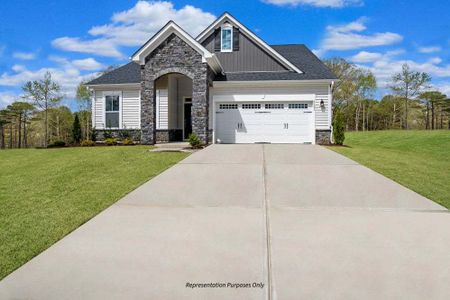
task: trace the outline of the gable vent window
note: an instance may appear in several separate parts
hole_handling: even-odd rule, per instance
[[[221,27],[221,52],[232,52],[233,50],[233,28],[231,25],[227,24]]]
[[[265,109],[284,109],[284,104],[276,103],[272,103],[274,104],[265,104]]]
[[[306,103],[290,103],[289,105],[289,109],[308,109],[308,104]]]
[[[242,104],[242,109],[261,109],[261,104]]]

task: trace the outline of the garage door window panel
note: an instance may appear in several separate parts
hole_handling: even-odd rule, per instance
[[[289,109],[308,109],[308,104],[306,103],[290,103],[288,106]]]
[[[265,109],[284,109],[284,104],[282,103],[272,103],[268,104],[265,104]]]
[[[261,109],[261,104],[252,103],[248,103],[246,104],[242,104],[242,109]]]

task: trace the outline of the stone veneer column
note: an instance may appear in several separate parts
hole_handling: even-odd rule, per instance
[[[207,77],[208,70],[206,66],[203,71],[202,69],[197,71],[193,80],[192,108],[191,115],[192,113],[192,129],[193,133],[197,134],[204,144],[208,143],[209,127],[209,90],[208,75]]]
[[[156,106],[155,102],[154,89],[154,83],[153,76],[148,76],[145,66],[141,66],[141,79],[142,77],[141,86],[141,144],[150,145],[155,144],[156,140]]]

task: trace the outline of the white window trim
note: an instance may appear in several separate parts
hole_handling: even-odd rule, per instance
[[[229,24],[225,24],[221,26],[220,36],[221,48],[221,52],[233,52],[233,26]],[[224,30],[230,30],[231,34],[230,49],[224,49],[223,46],[223,37],[222,35]]]
[[[123,109],[122,108],[122,91],[106,91],[104,92],[103,93],[103,119],[105,123],[103,125],[104,129],[113,129],[111,130],[123,129],[122,114]],[[119,126],[118,128],[114,127],[108,128],[106,125],[106,97],[108,96],[119,96]]]

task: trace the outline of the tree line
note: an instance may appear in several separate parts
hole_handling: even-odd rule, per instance
[[[431,87],[431,77],[428,73],[412,70],[408,64],[404,64],[400,72],[392,75],[391,79],[386,89],[389,93],[378,100],[374,99],[378,86],[374,74],[370,71],[352,64],[341,58],[332,58],[325,61],[325,63],[339,79],[335,84],[333,90],[333,109],[336,116],[337,109],[342,116],[346,131],[361,131],[395,129],[424,129],[428,130],[443,129],[450,129],[450,99],[438,90]]]
[[[0,111],[0,149],[11,148],[46,147],[53,144],[74,144],[78,143],[83,139],[89,139],[91,132],[91,114],[90,110],[91,102],[91,98],[88,89],[81,83],[78,87],[76,93],[76,98],[78,109],[75,113],[71,111],[69,107],[62,105],[63,94],[61,92],[61,86],[52,79],[51,73],[47,72],[42,79],[28,82],[22,86],[23,96]]]

